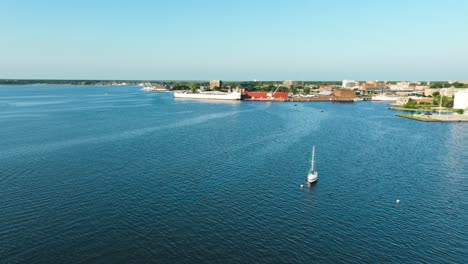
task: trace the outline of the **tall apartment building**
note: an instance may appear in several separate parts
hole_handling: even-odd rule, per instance
[[[282,86],[285,87],[290,88],[292,86],[296,86],[296,82],[292,80],[287,80],[283,82]]]
[[[211,91],[214,87],[218,87],[221,88],[222,86],[222,81],[220,80],[210,80],[210,87]]]

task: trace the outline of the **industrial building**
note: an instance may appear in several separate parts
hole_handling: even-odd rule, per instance
[[[345,102],[350,101],[354,101],[355,97],[356,99],[356,94],[353,90],[347,89],[337,89],[333,91],[333,100],[336,101],[343,101]]]
[[[277,99],[287,99],[288,97],[288,93],[286,92],[277,92],[273,93],[263,92],[247,92],[249,91],[242,93],[242,98],[245,99],[268,99],[272,98]]]

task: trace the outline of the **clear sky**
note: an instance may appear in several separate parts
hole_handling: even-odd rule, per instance
[[[104,79],[197,80],[217,79],[230,80],[339,80],[343,79],[376,80],[468,80],[468,0],[302,0],[161,0],[147,1],[141,0],[125,1],[71,0],[43,1],[0,0],[0,78]]]

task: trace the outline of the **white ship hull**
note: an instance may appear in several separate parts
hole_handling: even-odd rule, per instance
[[[220,92],[203,92],[199,93],[181,92],[174,92],[174,98],[199,99],[220,100],[240,100],[241,98],[241,93],[239,92],[224,93]]]
[[[149,87],[145,87],[141,89],[139,89],[144,91],[159,92],[171,92],[171,90],[164,89],[164,88]]]
[[[379,96],[374,96],[372,97],[372,101],[376,101],[391,102],[395,102],[400,98],[398,97],[392,97],[384,95],[377,95]]]

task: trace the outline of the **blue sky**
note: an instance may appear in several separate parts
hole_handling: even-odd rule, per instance
[[[106,79],[197,80],[217,79],[230,80],[334,80],[349,79],[368,80],[431,80],[468,79],[468,1],[462,0],[373,0],[327,0],[314,1],[310,0],[267,1],[259,0],[216,1],[212,0],[186,1],[179,0],[151,1],[136,0],[132,1],[42,1],[0,0],[0,78]]]

